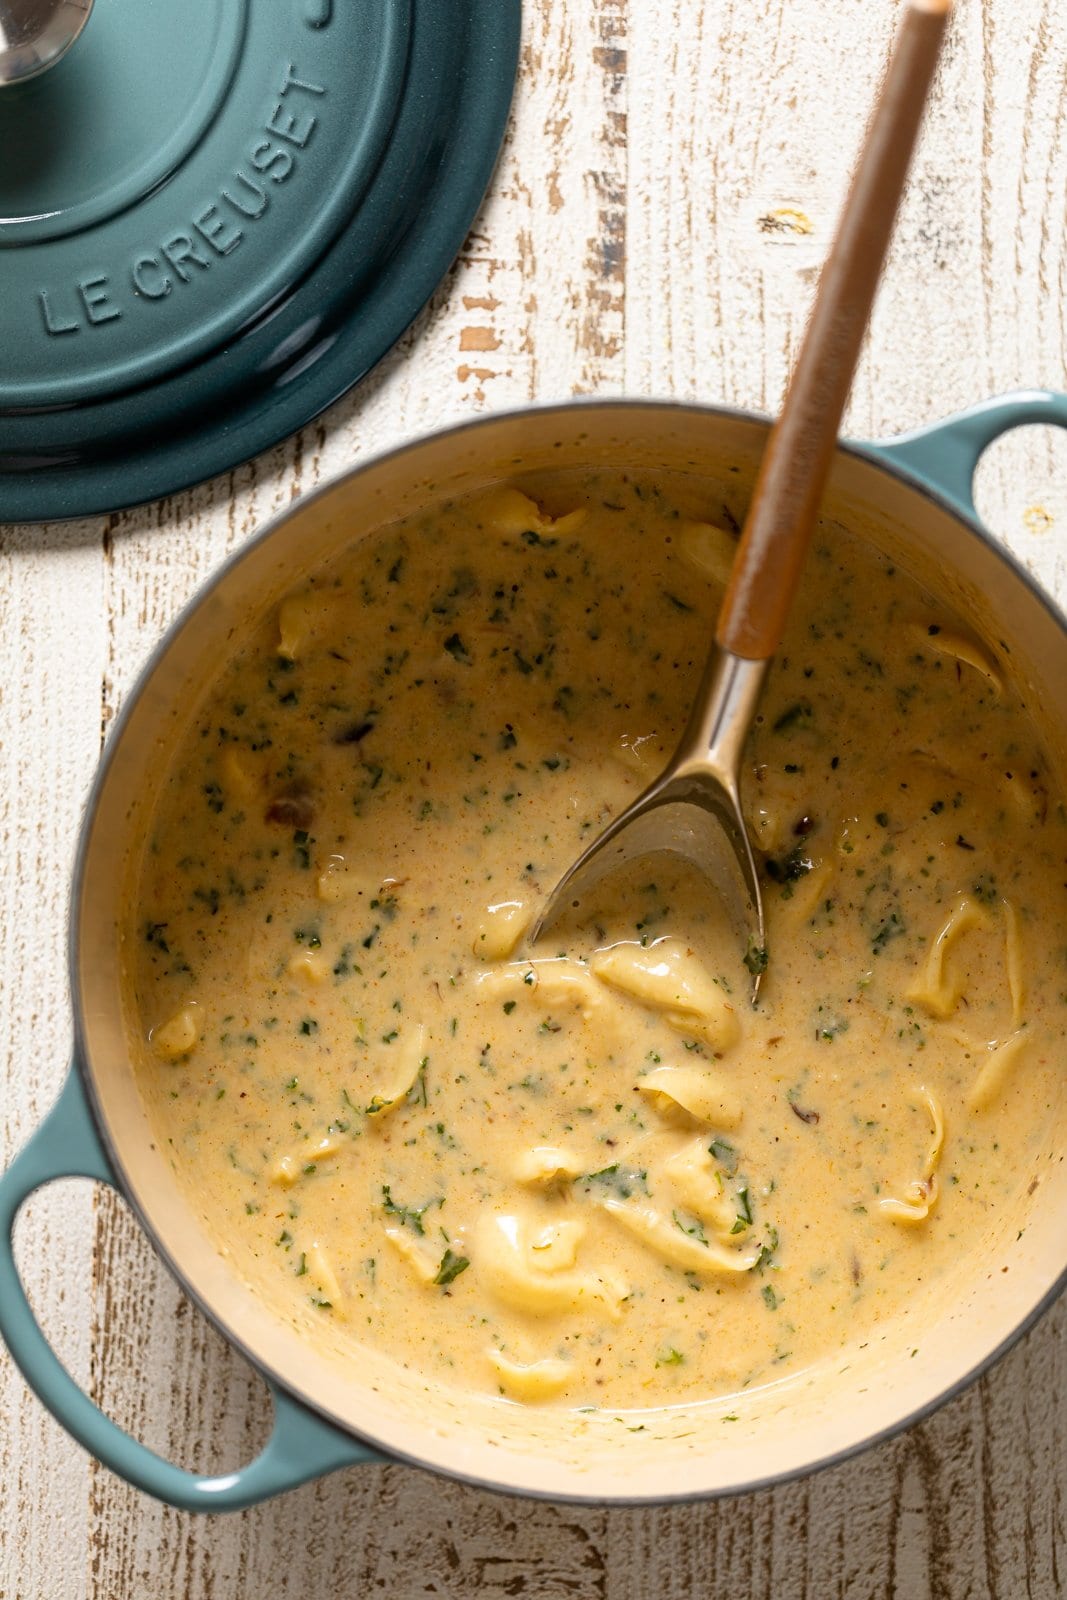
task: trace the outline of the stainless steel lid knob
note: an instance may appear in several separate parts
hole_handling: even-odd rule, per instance
[[[94,0],[0,0],[0,88],[26,80],[45,70],[59,60],[82,31]]]

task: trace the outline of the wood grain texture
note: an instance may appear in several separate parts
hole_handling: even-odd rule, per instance
[[[526,0],[521,78],[509,138],[489,199],[448,279],[405,340],[361,390],[281,447],[209,485],[137,511],[64,528],[0,534],[0,906],[1,1159],[6,1161],[45,1111],[59,1083],[71,1034],[62,959],[67,881],[81,803],[106,729],[160,631],[229,548],[325,475],[403,437],[479,412],[590,391],[692,396],[766,410],[777,406],[823,250],[893,27],[891,0]],[[707,1594],[783,1600],[1042,1600],[1067,1593],[1067,1307],[1058,1308],[982,1382],[897,1440],[799,1484],[716,1504],[611,1513],[496,1498],[393,1466],[350,1471],[236,1518],[199,1520],[154,1505],[87,1462],[0,1360],[0,1600],[265,1600],[528,1596],[548,1600],[673,1600]],[[1061,0],[959,0],[933,107],[851,405],[848,431],[872,438],[950,411],[997,389],[1064,382],[1067,369],[1067,34]],[[28,1206],[18,1238],[35,1302],[64,1357],[117,1419],[185,1465],[219,1469],[249,1457],[269,1426],[264,1388],[177,1291],[120,1203],[83,1185],[60,1185]],[[1067,440],[1025,432],[990,451],[978,476],[983,511],[1025,562],[1067,600]]]

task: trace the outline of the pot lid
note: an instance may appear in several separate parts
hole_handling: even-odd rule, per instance
[[[79,516],[154,498],[231,467],[302,425],[362,378],[399,337],[447,271],[478,208],[502,139],[517,62],[520,0],[120,0],[96,0],[80,35],[53,66],[0,89],[0,518],[11,520]]]

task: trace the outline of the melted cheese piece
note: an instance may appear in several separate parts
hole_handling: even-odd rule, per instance
[[[716,899],[677,860],[653,857],[603,885],[536,950],[522,941],[559,872],[659,771],[684,725],[734,545],[721,504],[695,485],[604,477],[563,482],[545,502],[514,485],[388,528],[304,580],[253,628],[172,757],[128,912],[130,1026],[145,1042],[137,1073],[153,1125],[196,1207],[235,1265],[309,1341],[332,1339],[358,1360],[368,1343],[439,1383],[527,1404],[621,1407],[711,1399],[834,1360],[896,1319],[930,1320],[1031,1179],[1062,1097],[1066,829],[1055,781],[998,656],[898,570],[835,530],[813,554],[786,643],[770,674],[746,760],[742,795],[763,864],[770,959],[757,1011],[748,1004],[750,977]]]

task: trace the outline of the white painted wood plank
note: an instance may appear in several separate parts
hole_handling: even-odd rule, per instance
[[[65,971],[67,881],[81,805],[100,751],[100,685],[104,647],[101,565],[95,528],[81,523],[53,531],[44,545],[36,530],[10,530],[0,536],[0,1004],[0,1164],[5,1166],[50,1107],[68,1067],[71,1030]],[[27,1574],[40,1573],[58,1594],[79,1595],[87,1533],[86,1458],[30,1395],[4,1352],[0,1367],[0,1596],[26,1593]],[[65,1184],[28,1202],[17,1229],[18,1259],[30,1296],[64,1361],[83,1382],[88,1374],[90,1309],[88,1269],[92,1246],[92,1196],[88,1184]],[[57,1543],[60,1526],[69,1536]]]

